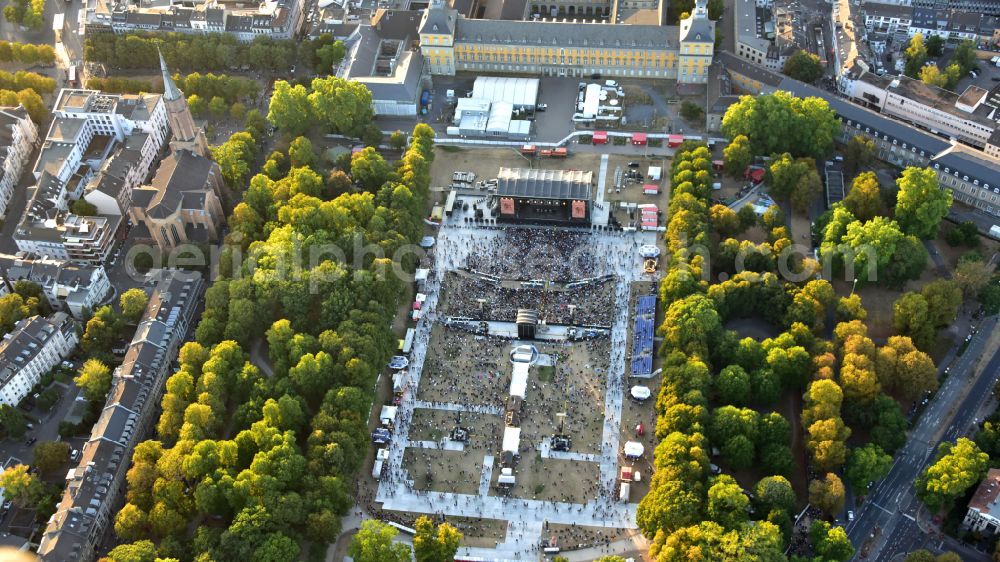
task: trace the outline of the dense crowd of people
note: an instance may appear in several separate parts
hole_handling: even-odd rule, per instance
[[[614,290],[614,279],[605,277],[568,287],[563,283],[554,284],[547,288],[526,288],[518,281],[500,281],[465,271],[448,272],[445,280],[439,310],[446,315],[496,321],[514,322],[519,309],[539,310],[540,319],[550,324],[558,324],[609,327],[612,321]]]
[[[592,244],[593,236],[585,232],[571,232],[555,228],[539,229],[530,229],[511,227],[501,227],[499,235],[488,240],[485,245],[469,255],[466,265],[468,269],[502,278],[531,280],[536,279],[563,282],[592,277],[599,266],[600,258],[595,252]]]

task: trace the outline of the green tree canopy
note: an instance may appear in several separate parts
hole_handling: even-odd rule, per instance
[[[892,465],[892,457],[884,452],[879,446],[871,443],[860,448],[854,449],[850,452],[845,472],[847,480],[858,493],[867,493],[871,483],[882,479],[887,475]]]
[[[148,304],[148,295],[140,288],[132,288],[122,293],[119,298],[119,302],[123,317],[130,322],[137,323],[141,318]]]
[[[901,229],[908,234],[924,239],[930,239],[936,237],[941,220],[946,216],[952,201],[951,190],[940,188],[934,169],[908,167],[896,182],[899,189],[895,213]]]
[[[34,459],[33,464],[40,472],[45,473],[50,472],[62,466],[69,461],[70,447],[68,443],[59,441],[45,441],[37,444],[34,449]]]
[[[391,540],[397,535],[397,530],[389,525],[376,520],[364,520],[348,548],[349,555],[357,562],[409,562],[411,555],[410,549],[407,545]]]
[[[88,359],[81,367],[74,381],[82,390],[84,395],[89,401],[94,402],[103,403],[110,389],[112,380],[111,371],[107,365],[97,359]]]
[[[445,522],[435,527],[431,519],[425,516],[418,518],[415,524],[416,533],[413,540],[414,555],[417,562],[449,562],[453,559],[463,535],[453,526]]]
[[[823,74],[825,69],[818,56],[805,50],[801,49],[797,51],[786,60],[783,71],[787,75],[797,80],[811,84],[820,78]]]
[[[794,156],[811,156],[815,158],[824,158],[832,151],[834,139],[839,133],[840,127],[837,119],[826,101],[819,98],[798,98],[786,92],[780,91],[773,94],[754,96],[742,96],[739,102],[730,106],[722,120],[722,130],[730,139],[744,134],[749,140],[754,154],[790,153]]]
[[[939,446],[935,462],[924,471],[915,483],[918,496],[928,508],[935,512],[950,507],[955,500],[971,487],[979,483],[985,475],[989,465],[989,456],[980,450],[974,442],[966,438],[959,438],[955,444],[945,442]]]

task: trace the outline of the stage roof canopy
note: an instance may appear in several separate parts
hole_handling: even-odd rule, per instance
[[[589,171],[569,170],[551,170],[512,168],[500,168],[498,175],[497,195],[501,197],[589,200],[591,196],[591,189],[593,178],[593,172]]]

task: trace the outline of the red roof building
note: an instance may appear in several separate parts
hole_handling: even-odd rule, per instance
[[[607,144],[608,140],[608,131],[595,131],[592,138],[592,144]]]
[[[961,527],[970,531],[988,534],[996,534],[1000,529],[1000,504],[998,504],[998,496],[1000,496],[1000,469],[989,469],[985,479],[980,484],[972,499],[968,502],[968,510]]]
[[[632,136],[632,145],[641,146],[645,146],[647,143],[647,133],[634,133]]]

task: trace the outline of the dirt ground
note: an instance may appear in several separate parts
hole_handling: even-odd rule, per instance
[[[731,330],[736,331],[740,338],[749,337],[759,341],[769,338],[777,336],[778,334],[774,327],[766,321],[760,318],[739,318],[727,321],[723,327],[727,330]]]
[[[482,472],[484,455],[491,453],[477,447],[468,447],[463,451],[458,451],[431,449],[418,449],[413,447],[405,449],[403,463],[413,481],[414,490],[444,492],[474,495],[478,494],[480,476]]]
[[[606,373],[610,351],[610,342],[606,339],[562,345],[534,342],[539,352],[554,358],[555,372],[551,382],[543,382],[539,379],[542,369],[533,366],[529,371],[527,395],[521,421],[521,435],[522,449],[526,446],[535,447],[558,431],[559,421],[555,414],[561,412],[567,413],[565,420],[565,433],[571,436],[573,441],[572,451],[587,454],[599,454],[600,450],[606,387]]]
[[[946,221],[942,226],[938,237],[934,242],[935,246],[948,265],[953,269],[956,267],[961,256],[974,250],[964,245],[953,247],[945,241],[944,234],[953,227]],[[979,247],[975,249],[985,260],[989,260],[1000,248],[1000,242],[984,236],[979,237],[980,242]]]
[[[511,489],[510,497],[547,501],[557,501],[582,504],[596,497],[600,472],[598,463],[551,459],[542,459],[540,453],[531,455],[522,455],[516,466],[517,485]],[[496,481],[501,470],[494,468],[491,490],[496,490]]]
[[[473,445],[485,441],[486,451],[495,450],[499,447],[498,437],[502,432],[503,420],[498,416],[466,412],[454,412],[443,410],[419,408],[414,410],[409,432],[409,440],[414,441],[431,441],[440,442],[450,434],[451,429],[458,425],[469,430]]]
[[[613,529],[596,527],[556,524],[549,524],[546,530],[549,540],[561,548],[565,549],[584,548],[607,541],[614,542],[638,534],[638,530]]]
[[[769,239],[768,231],[764,226],[756,225],[747,230],[737,238],[740,240],[748,240],[756,244],[767,242]]]

